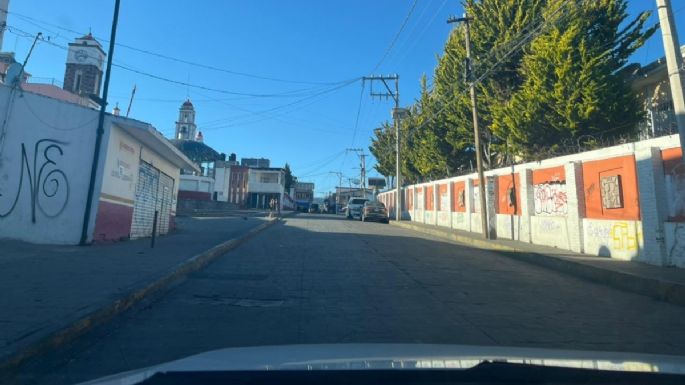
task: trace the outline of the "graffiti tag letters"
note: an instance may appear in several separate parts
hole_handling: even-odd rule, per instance
[[[17,207],[25,182],[28,183],[28,191],[30,199],[31,217],[32,224],[36,222],[36,209],[50,219],[59,216],[66,208],[69,197],[69,183],[66,175],[57,165],[57,158],[63,156],[62,146],[68,143],[50,139],[42,139],[35,142],[32,163],[29,159],[29,155],[23,142],[21,146],[21,158],[19,168],[19,178],[16,191],[10,201],[9,206],[2,204],[3,195],[0,191],[0,218],[8,217]]]
[[[542,215],[565,216],[568,211],[567,201],[566,182],[548,182],[534,185],[534,199],[535,213],[538,215]]]

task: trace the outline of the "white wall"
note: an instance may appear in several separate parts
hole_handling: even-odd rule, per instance
[[[637,258],[639,250],[643,248],[642,224],[640,221],[613,220],[583,219],[583,225],[584,237],[583,235],[585,253],[594,255],[609,256],[616,259],[627,260],[631,260]]]
[[[138,175],[140,151],[140,147],[139,142],[125,132],[120,128],[115,125],[111,126],[110,137],[106,150],[102,150],[105,157],[104,176],[100,195],[100,199],[114,203],[133,207],[135,196],[135,191]]]
[[[215,169],[215,177],[214,190],[217,194],[217,201],[227,202],[229,197],[230,168],[231,167],[220,167]]]
[[[10,88],[0,84],[0,120],[9,119],[4,127],[0,125],[0,202],[0,238],[12,238],[36,243],[57,244],[77,244],[80,239],[93,155],[98,112],[91,109],[26,92],[20,96],[15,93],[10,99]],[[88,234],[92,234],[100,189],[101,175],[100,171],[94,195]],[[105,158],[104,153],[108,145],[108,132],[103,137],[102,150],[98,170],[103,170]],[[35,195],[35,202],[31,200],[32,191]]]
[[[623,260],[631,260],[660,265],[685,267],[685,222],[667,222],[669,215],[673,215],[685,203],[672,201],[683,199],[685,188],[680,180],[664,177],[661,150],[680,146],[678,135],[671,135],[597,150],[487,171],[488,212],[489,230],[498,238],[519,240],[594,255],[601,255]],[[640,220],[618,220],[585,218],[585,196],[583,188],[583,162],[613,158],[630,155],[635,158]],[[471,174],[453,178],[431,182],[437,190],[440,183],[450,183],[448,202],[453,199],[451,192],[453,182],[464,181],[466,212],[452,212],[451,207],[445,216],[442,209],[432,214],[423,208],[425,190],[414,194],[413,221],[433,223],[454,229],[478,233],[482,232],[478,201],[479,189],[472,184],[477,175]],[[495,213],[493,207],[496,182],[490,177],[518,173],[521,179],[520,194],[521,216]],[[534,169],[544,169],[563,165],[565,173],[565,183],[544,183],[533,186],[532,177]],[[427,187],[428,182],[408,188]],[[389,191],[380,195],[387,196]]]
[[[213,193],[214,189],[214,179],[210,177],[203,176],[189,175],[185,174],[180,176],[180,185],[178,189],[186,191],[191,191],[209,193]]]
[[[675,266],[683,268],[685,265],[685,223],[667,222],[665,224],[665,232],[666,250],[669,261]]]
[[[248,176],[248,193],[277,193],[281,194],[284,193],[284,189],[283,180],[284,176],[282,171],[275,171],[253,169],[249,169]],[[277,175],[277,183],[262,183],[260,178],[262,174]]]

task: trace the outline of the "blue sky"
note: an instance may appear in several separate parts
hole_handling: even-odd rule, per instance
[[[328,171],[340,171],[351,178],[359,175],[359,162],[355,153],[346,153],[345,148],[363,148],[367,154],[373,128],[390,118],[391,101],[371,100],[368,87],[348,80],[370,74],[389,47],[413,4],[413,0],[239,1],[146,1],[122,0],[117,43],[201,65],[194,65],[162,58],[120,46],[115,49],[114,64],[200,87],[190,87],[156,79],[118,67],[113,69],[109,100],[112,107],[117,101],[124,110],[134,83],[138,88],[130,116],[150,123],[167,136],[172,136],[180,104],[188,95],[196,107],[198,124],[207,144],[224,153],[235,153],[240,157],[270,157],[273,166],[283,166],[287,161],[300,179],[315,182],[317,195],[333,190],[338,178]],[[402,105],[410,104],[418,95],[421,74],[431,74],[451,27],[444,22],[449,16],[463,13],[458,0],[419,0],[402,31],[375,74],[400,74],[400,92]],[[41,32],[55,43],[65,46],[77,36],[71,30],[84,34],[90,30],[99,39],[108,40],[114,1],[56,0],[10,0],[8,26],[33,34]],[[67,51],[53,45],[40,43],[26,66],[36,82],[62,81]],[[663,56],[661,35],[657,34],[634,55],[633,61],[645,63]],[[24,60],[31,43],[30,38],[6,32],[3,51],[16,51],[19,62]],[[674,0],[673,4],[682,45],[685,26],[685,0]],[[629,0],[630,11],[655,10],[655,0]],[[379,176],[372,168],[375,161],[370,155],[367,159],[368,176]],[[653,13],[650,25],[659,19]]]

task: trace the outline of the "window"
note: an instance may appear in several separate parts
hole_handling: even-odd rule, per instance
[[[260,183],[278,183],[278,175],[274,173],[264,173],[260,174]]]
[[[76,74],[74,84],[74,90],[77,94],[78,93],[81,91],[81,86],[82,72],[80,71],[79,70]]]

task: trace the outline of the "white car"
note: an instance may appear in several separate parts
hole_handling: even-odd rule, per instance
[[[365,198],[350,198],[347,204],[347,211],[346,215],[348,219],[361,218],[364,203],[369,200]]]

